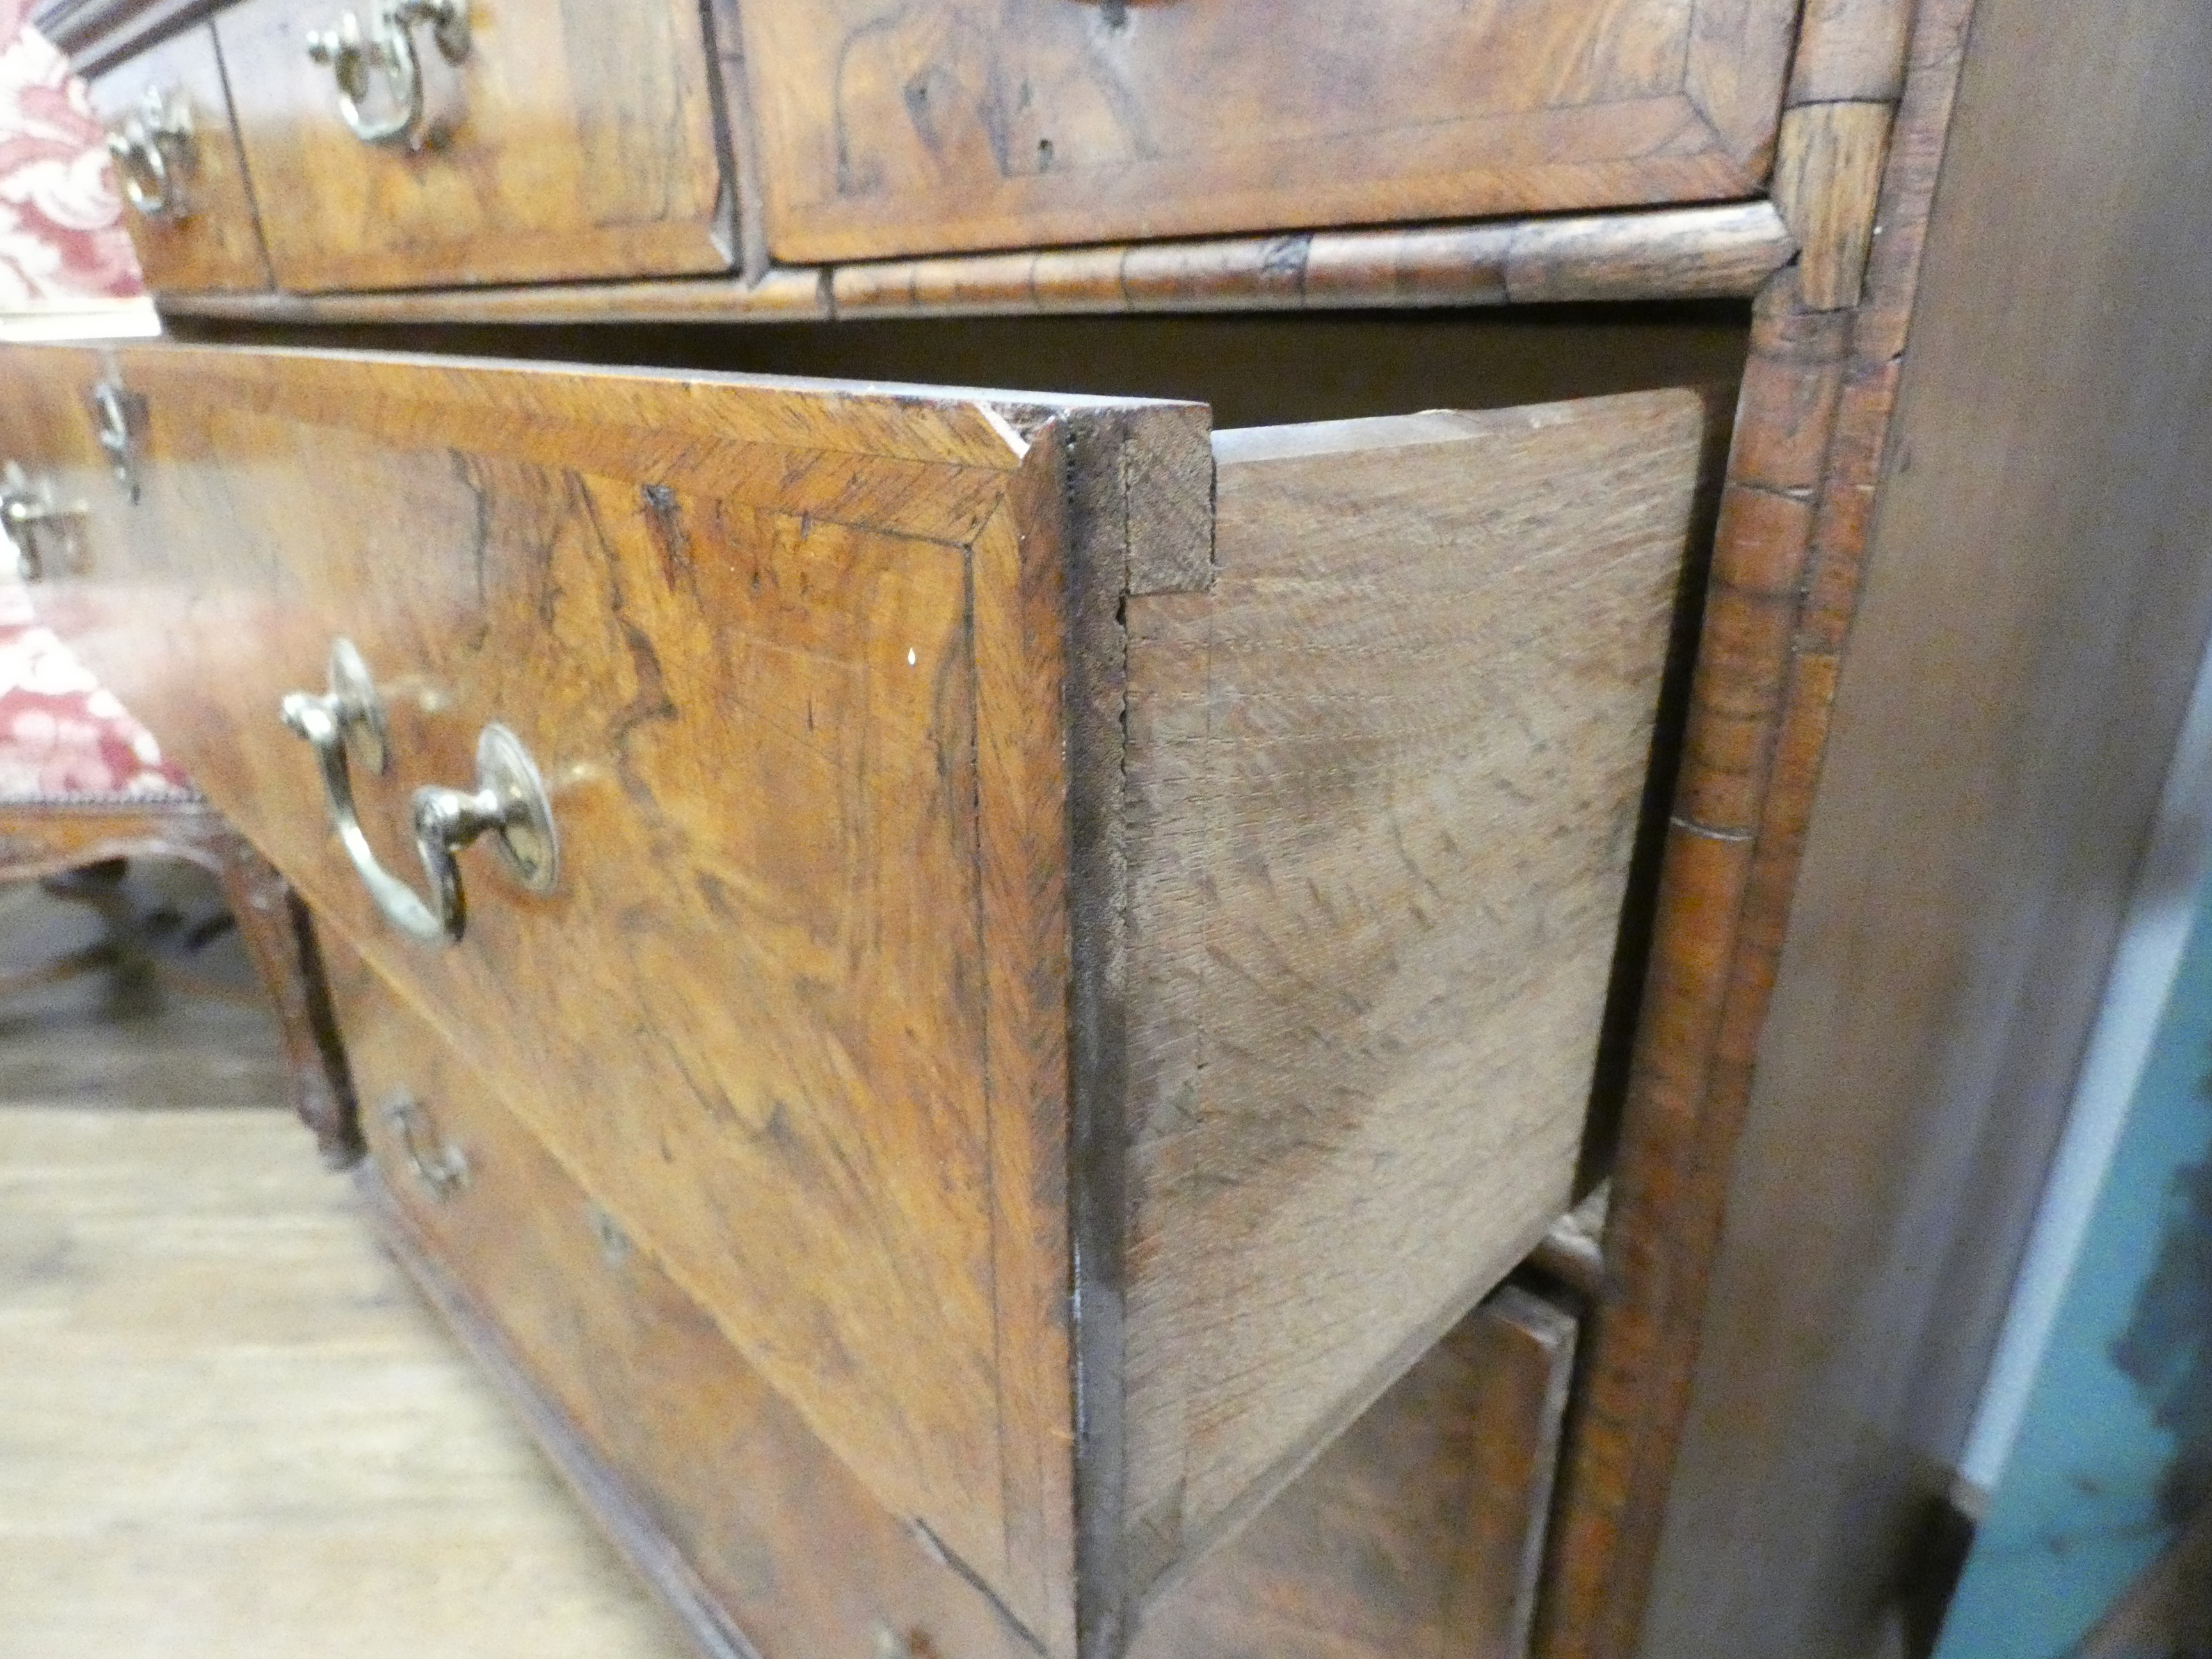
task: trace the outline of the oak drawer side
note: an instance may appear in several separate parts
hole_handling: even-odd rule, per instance
[[[1698,525],[1716,400],[1684,389],[1474,415],[1441,414],[1218,434],[1217,574],[1206,592],[1133,598],[1128,605],[1130,990],[1127,1527],[1131,1591],[1196,1558],[1279,1486],[1522,1257],[1570,1200],[1662,681]]]

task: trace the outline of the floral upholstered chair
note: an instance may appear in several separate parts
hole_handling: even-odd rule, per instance
[[[112,902],[121,860],[144,856],[184,859],[214,872],[279,1014],[295,1106],[334,1162],[356,1151],[343,1070],[337,1059],[304,911],[284,883],[163,758],[155,738],[39,622],[16,570],[22,550],[0,544],[0,880],[42,879],[103,909],[113,931],[106,956],[133,950],[126,909]],[[64,58],[21,20],[27,0],[0,0],[0,338],[53,337],[147,309],[100,129]]]
[[[129,237],[124,229],[103,131],[91,109],[85,88],[59,52],[22,21],[28,0],[0,0],[0,313],[21,331],[46,332],[90,316],[113,319],[149,313]],[[147,324],[132,323],[130,331],[146,332]]]

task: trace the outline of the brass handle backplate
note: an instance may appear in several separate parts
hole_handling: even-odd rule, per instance
[[[83,517],[88,508],[82,503],[66,504],[56,502],[50,485],[43,480],[33,480],[15,463],[9,460],[0,470],[0,532],[14,551],[17,576],[25,582],[40,580],[46,573],[47,562],[40,536],[49,526]]]
[[[97,442],[109,462],[113,475],[135,506],[140,497],[140,481],[137,466],[148,413],[145,398],[126,390],[112,374],[96,382],[89,394]]]
[[[183,179],[196,161],[191,111],[180,89],[149,85],[135,111],[107,135],[106,144],[125,198],[137,212],[151,222],[174,224],[188,218],[191,207]]]
[[[407,936],[428,944],[457,943],[465,933],[466,908],[457,854],[488,833],[499,863],[519,884],[535,893],[552,890],[558,875],[558,844],[548,797],[537,768],[520,740],[503,725],[488,725],[478,736],[475,787],[423,787],[414,793],[411,814],[416,845],[430,892],[427,901],[383,867],[362,829],[350,787],[348,747],[362,750],[364,763],[380,770],[387,750],[380,702],[357,651],[343,639],[332,645],[330,691],[321,695],[294,691],[282,701],[284,723],[313,746],[319,765],[331,823],[358,875],[386,920]]]
[[[457,64],[467,58],[471,42],[467,0],[392,0],[378,9],[366,29],[356,12],[346,11],[333,27],[310,33],[306,40],[308,58],[330,69],[337,85],[339,112],[349,131],[364,143],[420,150],[434,137],[425,121],[427,103],[422,64],[410,30],[417,24],[429,24],[434,46],[446,62]],[[372,113],[371,105],[383,105],[383,113]]]
[[[442,1202],[466,1187],[471,1174],[466,1154],[457,1146],[437,1139],[420,1102],[402,1090],[387,1098],[381,1109],[382,1116],[397,1136],[401,1151],[414,1175],[433,1199]]]

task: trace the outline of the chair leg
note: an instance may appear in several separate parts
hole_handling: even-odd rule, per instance
[[[164,988],[151,937],[127,882],[129,860],[122,856],[101,860],[43,878],[38,884],[51,897],[88,908],[101,919],[104,941],[49,966],[46,977],[56,980],[100,969],[112,975],[114,1006],[148,1012],[159,1005]]]
[[[325,1162],[337,1168],[351,1164],[362,1151],[354,1099],[307,909],[280,874],[240,837],[226,829],[217,848],[217,872],[245,946],[276,1006],[295,1109],[314,1134]]]
[[[121,955],[111,943],[102,942],[78,949],[52,961],[21,972],[0,974],[0,1000],[89,974],[113,972],[122,963]]]

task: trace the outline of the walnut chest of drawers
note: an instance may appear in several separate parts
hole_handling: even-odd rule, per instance
[[[1931,152],[1888,142],[1911,61],[1924,98],[1948,94],[1893,5],[1489,5],[723,1],[416,0],[89,6],[56,9],[108,114],[173,343],[8,354],[0,450],[27,481],[42,609],[307,901],[354,1111],[323,1131],[390,1237],[708,1650],[775,1656],[1477,1655],[1525,1650],[1541,1568],[1550,1650],[1596,1652],[1656,1486],[1621,1463],[1673,1432],[1635,1396],[1686,1332],[1662,1285],[1699,1249],[1651,1182],[1711,1060],[1716,976],[1763,945],[1743,895],[1801,663],[1849,607],[1818,588],[1814,520],[1869,490],[1888,401],[1879,307],[1910,287]],[[1623,1346],[1585,1360],[1573,1470],[1554,1519],[1553,1469],[1579,1322],[1600,1297]],[[1605,1279],[1568,1213],[1620,1176]]]

